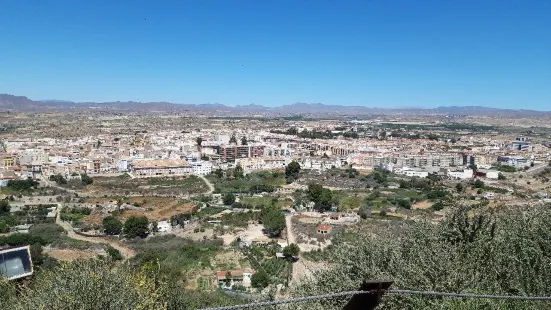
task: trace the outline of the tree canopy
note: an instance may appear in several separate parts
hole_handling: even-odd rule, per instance
[[[124,225],[124,231],[123,229],[124,235],[128,238],[132,238],[139,237],[143,238],[146,237],[149,231],[149,223],[147,217],[143,216],[130,216],[126,221]]]
[[[267,287],[270,283],[270,279],[268,274],[264,269],[260,269],[260,270],[251,276],[251,283],[252,287],[259,289],[263,289]]]
[[[8,201],[6,200],[0,200],[0,214],[3,213],[9,213],[11,208]]]
[[[316,272],[314,278],[295,289],[294,297],[357,289],[360,279],[390,279],[394,280],[393,289],[406,289],[479,294],[551,296],[551,238],[551,212],[549,206],[501,210],[497,214],[492,210],[482,210],[456,206],[454,211],[442,223],[435,225],[428,222],[416,222],[400,227],[400,238],[396,238],[396,231],[385,229],[374,234],[365,232],[337,244],[327,253],[327,259],[333,266],[327,270]],[[418,296],[394,295],[384,296],[380,309],[458,309],[462,310],[503,309],[541,309],[543,304],[534,302],[503,300],[483,300],[443,298],[437,299]],[[324,308],[341,308],[336,304],[324,304]],[[316,309],[311,304],[297,309]]]
[[[286,258],[290,258],[297,257],[300,253],[300,249],[297,244],[292,243],[292,244],[289,245],[283,248],[283,253]]]
[[[300,164],[295,161],[293,161],[287,165],[285,171],[286,182],[288,183],[288,184],[293,182],[298,179],[301,168]]]
[[[279,236],[283,230],[286,226],[285,217],[282,211],[274,205],[272,205],[263,208],[261,212],[261,220],[264,227],[268,235],[273,236]]]
[[[103,226],[104,230],[107,235],[119,235],[123,227],[123,223],[113,216],[109,216],[103,219]]]
[[[228,193],[224,195],[222,199],[223,199],[223,203],[226,205],[232,205],[236,200],[236,199],[235,195],[231,193]]]
[[[308,186],[307,193],[310,200],[314,202],[314,209],[321,211],[329,211],[333,204],[333,198],[331,190],[325,188],[321,185],[316,183],[310,183]]]

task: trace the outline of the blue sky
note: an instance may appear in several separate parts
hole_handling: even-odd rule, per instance
[[[271,106],[300,102],[387,107],[470,105],[551,110],[551,1],[466,0],[458,1],[405,1],[243,0],[151,1],[131,0],[66,0],[44,1],[2,1],[0,8],[0,92],[27,96],[33,99],[59,99],[79,101],[166,101],[181,103],[261,104]]]

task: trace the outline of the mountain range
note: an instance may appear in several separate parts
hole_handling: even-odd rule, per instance
[[[24,96],[18,96],[7,94],[0,94],[0,111],[31,112],[58,111],[80,109],[95,109],[119,111],[170,112],[187,112],[201,114],[240,115],[331,115],[349,116],[370,115],[398,115],[402,114],[425,115],[455,115],[521,117],[551,117],[551,111],[546,111],[502,109],[477,106],[455,106],[431,108],[388,108],[357,106],[329,105],[318,103],[297,103],[275,107],[267,107],[255,104],[232,106],[228,106],[221,104],[179,104],[167,102],[135,102],[131,101],[125,102],[76,102],[52,99],[46,100],[32,100]]]

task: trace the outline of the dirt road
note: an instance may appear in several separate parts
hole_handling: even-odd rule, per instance
[[[197,176],[202,179],[206,184],[209,188],[209,191],[206,193],[201,194],[203,195],[209,195],[213,193],[215,189],[213,184],[204,176],[202,175]]]
[[[308,278],[312,277],[312,272],[308,266],[304,258],[299,258],[298,262],[293,263],[292,276],[292,282],[296,282],[300,279]],[[287,215],[285,219],[286,221],[286,229],[287,243],[289,244],[296,243],[296,239],[292,227],[292,215]]]
[[[118,242],[104,238],[100,237],[88,237],[80,235],[75,233],[73,228],[69,222],[61,221],[60,216],[60,211],[56,218],[56,224],[61,225],[67,233],[68,237],[73,239],[80,240],[92,243],[99,243],[108,244],[114,248],[120,251],[125,260],[131,258],[135,256],[135,252],[131,249],[127,247],[120,245]]]

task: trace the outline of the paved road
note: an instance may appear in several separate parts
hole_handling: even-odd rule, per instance
[[[121,245],[117,242],[106,238],[98,237],[88,237],[80,235],[75,233],[73,228],[69,222],[62,221],[60,218],[60,212],[58,212],[56,219],[56,224],[61,225],[67,233],[68,237],[73,239],[80,240],[92,243],[101,243],[108,244],[114,248],[120,251],[125,260],[131,258],[135,256],[135,252],[131,249],[127,247]]]

